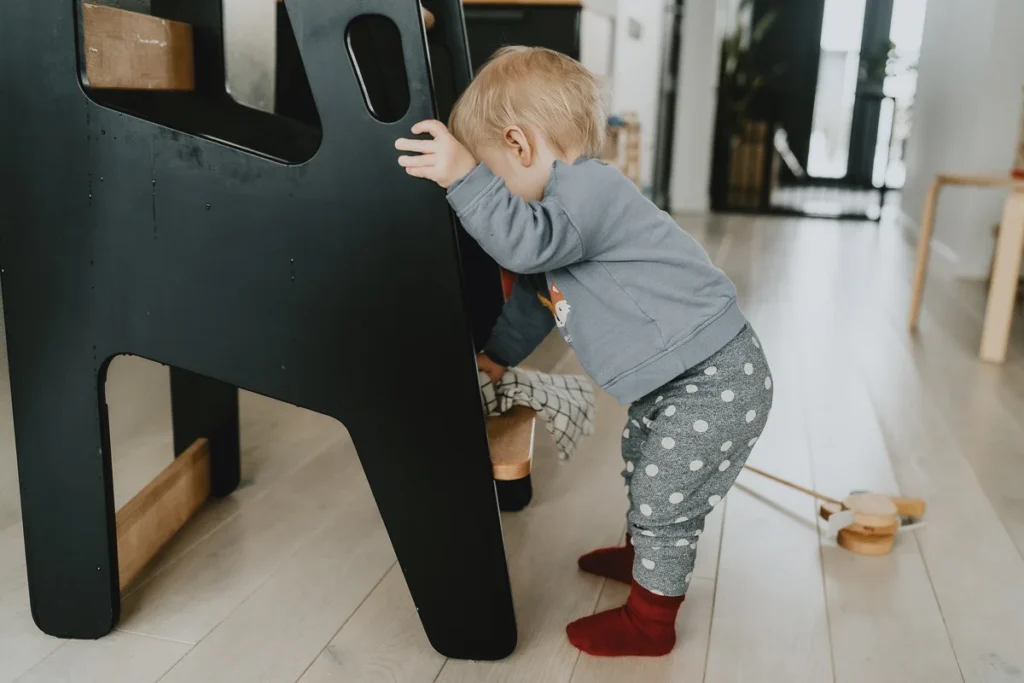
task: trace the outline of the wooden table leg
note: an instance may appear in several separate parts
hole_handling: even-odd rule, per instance
[[[1009,195],[1004,206],[1004,212],[997,242],[979,355],[982,361],[1001,364],[1005,358],[1019,279],[1022,253],[1024,246],[1024,193],[1014,193]]]
[[[909,330],[912,332],[916,330],[919,315],[922,302],[930,251],[930,243],[934,228],[936,207],[938,194],[942,184],[940,179],[936,178],[931,184],[927,193],[920,227],[911,307],[909,318]]]

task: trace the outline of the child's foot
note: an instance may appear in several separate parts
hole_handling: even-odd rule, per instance
[[[685,596],[658,596],[634,582],[629,598],[624,606],[583,618],[569,624],[566,629],[570,642],[583,652],[597,656],[660,656],[669,653],[676,643],[675,624],[677,612]]]
[[[634,549],[631,543],[630,537],[627,533],[625,546],[617,547],[602,548],[583,555],[578,560],[579,568],[586,572],[618,581],[628,584],[632,582],[632,570],[634,562]]]

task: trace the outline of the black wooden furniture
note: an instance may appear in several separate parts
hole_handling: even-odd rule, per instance
[[[2,156],[0,259],[32,615],[42,630],[59,637],[94,638],[110,632],[119,617],[117,556],[104,380],[109,361],[118,354],[138,355],[171,365],[175,441],[179,451],[200,436],[210,440],[213,493],[228,495],[238,482],[237,386],[337,418],[351,434],[429,639],[443,655],[494,660],[513,651],[516,629],[475,368],[471,330],[456,231],[442,190],[407,177],[395,161],[394,138],[436,113],[423,28],[416,0],[286,0],[318,121],[254,113],[224,98],[218,0],[153,1],[154,12],[193,24],[196,32],[196,92],[186,93],[100,92],[83,86],[76,0],[5,0],[0,6],[0,123]],[[408,83],[408,109],[392,124],[369,113],[350,55],[347,28],[365,14],[386,16],[397,27]],[[431,5],[452,59],[460,60],[457,0],[436,0]],[[423,359],[416,379],[433,392],[407,411],[408,377],[396,369],[395,357]],[[464,57],[455,89],[469,76]]]
[[[549,48],[563,53],[578,60],[580,56],[580,37],[581,3],[577,0],[527,0],[508,0],[504,2],[493,0],[465,0],[465,19],[473,68],[481,67],[497,49],[509,45],[523,45]]]

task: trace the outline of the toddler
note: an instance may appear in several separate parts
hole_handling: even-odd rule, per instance
[[[416,154],[398,158],[409,174],[439,183],[468,233],[505,269],[521,274],[479,360],[480,369],[495,376],[525,359],[556,325],[594,381],[630,410],[622,436],[623,473],[628,493],[628,535],[624,546],[597,550],[578,559],[582,570],[632,585],[626,605],[569,623],[567,637],[577,648],[594,655],[664,655],[675,646],[675,619],[691,579],[705,518],[727,493],[764,427],[772,401],[772,381],[761,345],[737,304],[735,288],[694,239],[640,193],[616,168],[591,158],[600,152],[605,124],[600,87],[595,77],[575,60],[547,49],[513,47],[500,50],[477,76],[453,109],[449,130],[438,121],[420,122],[412,130],[433,139],[398,139],[396,148]]]

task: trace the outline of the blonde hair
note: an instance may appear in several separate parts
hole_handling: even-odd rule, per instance
[[[449,127],[453,135],[473,151],[483,145],[499,143],[505,129],[513,125],[523,126],[529,134],[540,133],[561,158],[576,154],[598,156],[602,148],[606,124],[602,88],[597,78],[579,62],[563,54],[544,48],[513,46],[499,49],[480,71],[453,107]]]

